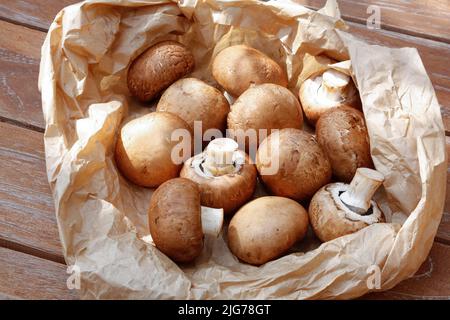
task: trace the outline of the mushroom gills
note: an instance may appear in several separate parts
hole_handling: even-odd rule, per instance
[[[327,188],[331,194],[337,208],[345,213],[345,218],[354,221],[360,221],[365,223],[369,225],[379,222],[382,216],[382,213],[375,201],[371,200],[369,209],[362,214],[356,212],[351,209],[348,205],[343,202],[341,198],[342,194],[348,191],[349,185],[341,183],[337,183]]]
[[[192,165],[199,176],[211,178],[228,174],[238,173],[245,161],[245,157],[241,153],[237,152],[238,148],[238,144],[233,139],[227,138],[217,138],[210,142],[207,147],[205,152],[195,157],[192,163]]]

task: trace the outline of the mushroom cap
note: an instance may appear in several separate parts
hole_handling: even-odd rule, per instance
[[[175,178],[164,183],[156,189],[152,196],[148,213],[150,231],[153,241],[158,249],[176,262],[187,262],[191,261],[201,254],[203,246],[203,234],[201,220],[200,191],[196,183],[184,178]]]
[[[241,260],[254,265],[260,265],[278,257],[284,253],[298,241],[305,237],[308,227],[308,216],[306,210],[299,204],[295,201],[290,199],[281,197],[268,196],[256,199],[248,203],[238,210],[231,220],[228,230],[228,242],[231,252]]]
[[[331,183],[321,188],[312,198],[309,207],[308,212],[312,228],[317,237],[324,242],[332,240],[336,238],[356,232],[364,228],[373,223],[384,222],[386,218],[373,200],[372,203],[371,214],[360,216],[356,213],[350,212],[343,202],[339,200],[339,195],[348,189],[348,185],[341,183]]]
[[[240,96],[251,84],[274,83],[286,87],[288,82],[285,71],[273,60],[261,52],[255,49],[245,45],[236,45],[223,49],[215,58],[212,65],[212,75],[221,86],[230,94],[235,97]]]
[[[301,129],[303,125],[303,117],[300,104],[297,98],[287,88],[274,84],[261,84],[252,86],[243,93],[235,102],[231,107],[231,111],[228,115],[228,128],[234,130],[243,130],[244,134],[248,129],[256,130],[258,140],[258,144],[266,137],[260,137],[259,129],[268,129],[267,135],[270,135],[273,129],[294,128]],[[249,145],[247,139],[246,146]],[[234,135],[239,136],[239,134]]]
[[[166,112],[153,112],[127,122],[121,129],[116,145],[115,154],[116,164],[123,175],[135,184],[146,187],[155,187],[168,180],[177,177],[182,166],[182,163],[178,164],[174,163],[171,156],[172,150],[179,142],[170,140],[173,131],[179,129],[184,129],[191,134],[191,130],[184,120],[173,114]],[[183,154],[185,160],[192,155],[186,153],[187,154]]]
[[[201,205],[214,208],[223,208],[225,214],[230,214],[247,202],[252,197],[256,187],[257,177],[257,172],[254,164],[250,163],[249,157],[243,151],[239,150],[237,152],[242,154],[245,158],[245,162],[237,172],[218,176],[202,176],[196,173],[193,162],[196,158],[202,157],[202,154],[192,157],[186,161],[180,173],[181,177],[187,178],[195,182],[199,185],[201,193]]]
[[[175,41],[164,41],[156,44],[146,50],[132,62],[129,68],[127,78],[127,82],[130,93],[142,101],[148,101],[153,99],[158,93],[166,88],[175,81],[181,78],[192,71],[195,65],[194,55],[183,45]]]
[[[328,156],[332,167],[333,173],[337,180],[349,183],[352,179],[356,172],[357,168],[362,167],[373,168],[373,164],[370,152],[369,138],[363,114],[356,109],[344,106],[332,109],[323,114],[319,119],[316,125],[316,136],[319,143]]]
[[[322,81],[322,75],[316,75],[308,79],[302,83],[299,92],[299,97],[302,108],[309,123],[313,124],[314,126],[322,114],[331,109],[343,106],[351,107],[357,109],[361,109],[361,102],[356,87],[351,79],[342,95],[342,100],[338,102],[327,100],[327,102],[316,99],[316,95]]]
[[[226,127],[226,123],[227,115],[230,110],[229,103],[221,92],[217,89],[200,80],[193,78],[185,78],[179,80],[174,83],[164,92],[159,101],[157,107],[156,111],[165,111],[173,113],[177,115],[184,120],[194,130],[194,121],[202,121],[202,126],[203,132],[209,129],[215,128],[224,131]]]
[[[261,178],[264,183],[274,195],[288,197],[298,201],[304,200],[312,197],[318,189],[329,182],[332,174],[331,167],[327,156],[321,148],[313,135],[297,129],[288,128],[279,131],[279,139],[276,139],[276,134],[272,134],[262,142],[257,152],[256,161],[256,165]],[[273,174],[265,174],[271,166],[276,167],[276,161],[278,161],[278,170]]]

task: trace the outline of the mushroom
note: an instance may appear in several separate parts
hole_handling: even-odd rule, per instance
[[[274,83],[286,87],[288,82],[286,74],[282,68],[273,60],[261,52],[255,49],[245,45],[235,45],[222,50],[214,59],[212,66],[212,75],[221,86],[230,94],[235,97],[240,96],[251,84]]]
[[[305,209],[295,201],[287,198],[272,196],[266,196],[254,200],[248,203],[238,210],[231,220],[228,229],[228,245],[233,254],[243,261],[255,265],[261,265],[280,256],[284,253],[296,243],[305,237],[308,227],[308,215]]]
[[[339,71],[332,69],[328,69],[323,74],[314,76],[303,82],[300,88],[299,96],[302,107],[309,122],[314,125],[323,113],[330,109],[345,105],[358,109],[362,108],[357,89],[349,76]]]
[[[273,133],[262,142],[257,152],[256,159],[256,166],[262,180],[274,195],[288,197],[298,201],[305,200],[313,196],[316,191],[330,181],[332,173],[331,167],[327,156],[321,148],[313,135],[297,129],[287,128]]]
[[[130,121],[123,126],[120,131],[115,150],[115,157],[116,163],[121,173],[132,182],[140,186],[149,187],[155,187],[168,180],[177,177],[182,167],[182,161],[178,164],[172,160],[172,150],[179,142],[171,140],[172,134],[175,130],[180,129],[187,133],[192,140],[191,130],[184,120],[173,114],[166,112],[153,112]],[[187,160],[191,155],[186,150],[182,150],[181,160]]]
[[[316,136],[319,143],[328,156],[331,164],[334,176],[340,181],[348,183],[351,181],[358,167],[373,167],[373,163],[371,158],[369,140],[367,129],[365,125],[363,113],[353,108],[345,106],[342,107],[334,108],[324,113],[319,119],[316,125]]]
[[[184,120],[194,129],[194,121],[202,121],[202,131],[204,132],[209,129],[216,129],[224,131],[226,127],[226,121],[227,115],[230,110],[229,103],[221,92],[217,89],[200,80],[193,78],[185,78],[177,81],[173,84],[164,92],[159,101],[157,107],[156,111],[165,111],[173,113],[177,115]]]
[[[183,45],[175,41],[164,41],[156,44],[146,50],[132,62],[128,71],[127,82],[130,93],[142,101],[150,101],[163,90],[177,80],[183,77],[194,69],[195,63],[194,57],[190,51]]]
[[[199,184],[201,192],[201,201],[202,205],[215,208],[223,208],[225,214],[230,214],[249,200],[252,196],[256,186],[257,173],[254,164],[251,164],[248,156],[242,151],[238,149],[238,144],[233,140],[229,138],[216,138],[208,144],[205,151],[187,160],[184,165],[180,173],[181,177],[187,178]]]
[[[377,189],[384,182],[384,176],[378,171],[368,168],[358,168],[354,177],[350,184],[338,183],[331,183],[321,188],[313,197],[309,206],[309,216],[313,230],[319,239],[324,242],[329,241],[342,236],[353,233],[369,225],[385,221],[384,215],[376,203],[372,198]]]
[[[287,89],[281,86],[274,84],[262,84],[252,86],[243,93],[235,102],[231,107],[231,111],[228,115],[228,126],[231,136],[235,137],[240,143],[244,143],[248,147],[252,145],[248,134],[254,132],[256,136],[256,147],[265,137],[271,133],[273,129],[294,128],[301,129],[303,124],[303,117],[300,104],[297,98]],[[267,132],[259,131],[264,128]]]
[[[203,247],[203,241],[204,235],[211,235],[217,237],[222,229],[223,221],[223,210],[204,207],[200,206],[200,190],[197,184],[187,179],[181,178],[175,178],[164,183],[158,187],[152,196],[148,213],[150,233],[155,244],[158,249],[176,262],[190,262],[200,255]]]

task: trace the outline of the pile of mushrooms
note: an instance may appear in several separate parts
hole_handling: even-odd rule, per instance
[[[301,84],[298,98],[289,90],[286,72],[281,65],[260,51],[245,45],[231,46],[220,51],[213,59],[211,72],[217,86],[189,76],[195,65],[194,55],[183,45],[174,41],[166,41],[155,44],[130,63],[127,82],[130,94],[147,103],[160,96],[155,112],[127,121],[120,130],[115,149],[115,158],[118,169],[129,181],[143,187],[157,188],[150,201],[148,213],[150,234],[155,245],[166,256],[179,263],[192,262],[202,254],[205,235],[217,237],[222,233],[224,218],[230,218],[227,230],[224,234],[230,250],[239,260],[252,265],[260,265],[280,257],[306,236],[309,224],[320,241],[329,241],[358,231],[372,224],[386,221],[384,215],[373,196],[384,180],[384,175],[373,169],[368,132],[360,106],[358,92],[350,76],[334,69],[329,69],[308,79]],[[185,130],[190,147],[194,139],[201,139],[202,150],[192,154],[192,148],[182,149],[180,163],[172,158],[178,142],[172,139],[175,130]],[[303,130],[303,111],[311,124],[315,125],[315,135]],[[269,195],[256,196],[258,180]],[[207,143],[203,131],[214,130],[214,139]],[[235,99],[230,108],[225,93]],[[196,132],[197,121],[202,125],[203,132]]]

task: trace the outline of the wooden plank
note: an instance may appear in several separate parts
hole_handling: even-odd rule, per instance
[[[5,248],[0,248],[0,297],[12,299],[78,299],[78,295],[76,290],[69,290],[66,284],[69,274],[66,273],[67,266],[54,262]]]
[[[42,31],[47,30],[57,13],[64,7],[80,1],[70,0],[38,1],[28,0],[23,1],[11,0],[2,0],[0,4],[0,18],[4,20],[24,25],[30,27],[42,30]]]
[[[373,13],[373,6],[380,8],[380,27],[384,29],[402,33],[435,40],[450,43],[450,2],[439,0],[429,0],[425,1],[421,0],[400,1],[382,0],[338,0],[339,7],[343,18],[348,21],[357,22],[366,26],[367,20]],[[311,8],[316,9],[323,7],[327,0],[296,0],[294,1]]]
[[[450,261],[450,246],[435,242],[427,259],[422,265],[417,273],[413,277],[402,282],[389,291],[383,292],[371,293],[361,298],[363,299],[387,299],[391,300],[408,299],[450,299],[450,283],[449,279]]]
[[[47,180],[44,156],[43,137],[42,133],[22,128],[6,123],[0,123],[0,178],[0,245],[8,247],[57,261],[63,262],[61,245],[60,245],[54,210],[54,205]]]
[[[446,198],[443,216],[441,220],[437,234],[436,239],[440,242],[450,245],[450,163],[449,161],[447,172],[447,181]],[[450,159],[450,137],[446,137],[447,154],[447,158]]]
[[[45,37],[45,33],[1,21],[0,22],[0,118],[14,121],[37,130],[43,131],[44,123],[42,112],[40,95],[37,85],[39,69],[40,49]]]

